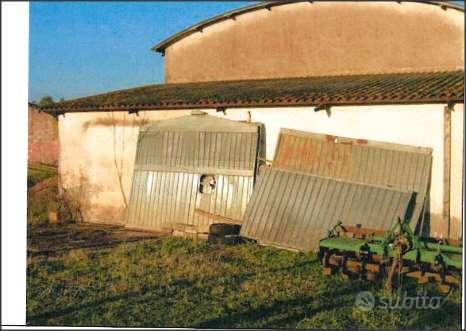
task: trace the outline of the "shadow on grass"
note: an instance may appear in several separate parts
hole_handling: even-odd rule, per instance
[[[265,325],[259,327],[271,327],[278,328],[287,327],[292,323],[295,325],[307,316],[321,312],[334,309],[339,306],[343,307],[354,301],[354,297],[360,291],[365,290],[370,286],[367,284],[361,284],[358,286],[353,286],[344,288],[340,290],[335,290],[322,293],[315,295],[300,296],[289,300],[281,300],[275,301],[271,306],[263,305],[251,310],[240,312],[231,312],[217,318],[202,322],[194,327],[201,328],[244,327],[255,324],[261,319]],[[329,302],[323,302],[321,298],[335,298]],[[284,316],[279,318],[273,318],[277,316]]]
[[[144,294],[140,292],[135,291],[133,292],[128,292],[118,295],[107,298],[103,298],[98,300],[83,304],[74,306],[67,307],[62,309],[58,309],[47,312],[40,313],[35,315],[27,316],[27,325],[39,326],[48,325],[47,321],[51,318],[61,317],[65,315],[70,314],[79,310],[91,308],[97,308],[109,303],[124,299],[130,299]]]
[[[167,298],[171,298],[179,291],[194,288],[194,286],[199,280],[180,279],[172,283],[155,287],[147,288],[140,291],[132,291],[101,299],[90,302],[44,312],[28,316],[27,320],[29,325],[47,325],[49,319],[63,317],[81,310],[88,309],[92,310],[99,309],[108,304],[121,300],[127,300],[127,304],[133,305],[138,304],[150,305],[153,300],[158,300]],[[317,301],[314,295],[304,295],[293,299],[281,301],[277,301],[270,306],[262,306],[256,309],[244,312],[232,311],[224,315],[217,318],[202,322],[197,325],[181,325],[178,327],[196,327],[201,328],[231,326],[252,322],[257,322],[258,318],[265,320],[281,313],[287,316],[273,321],[274,326],[285,326],[293,322],[298,322],[311,312],[304,310],[312,303]],[[238,287],[242,282],[253,278],[260,274],[287,272],[301,268],[307,265],[317,263],[316,261],[298,263],[290,266],[253,272],[249,272],[223,277],[213,277],[202,280],[202,286],[208,288],[219,284],[223,284],[226,277],[230,283],[234,283]],[[318,311],[333,308],[335,304],[346,304],[347,300],[340,297],[346,294],[358,291],[358,288],[352,287],[344,289],[338,293],[334,292],[324,293],[324,297],[334,296],[340,299],[340,303],[332,302],[331,304],[318,306],[313,310]],[[168,288],[172,288],[170,292],[164,291]],[[321,293],[317,299],[320,302]]]
[[[109,303],[123,299],[130,299],[138,296],[142,297],[152,293],[158,289],[162,289],[163,287],[144,290],[146,291],[132,291],[114,296],[101,299],[91,302],[83,304],[70,306],[62,309],[58,309],[29,316],[28,320],[35,323],[33,325],[42,325],[36,323],[44,322],[48,319],[62,316],[82,309],[98,307],[103,305]],[[198,280],[180,279],[165,286],[175,287],[179,289],[186,289],[192,287]],[[257,275],[259,272],[249,272],[236,275],[232,275],[227,278],[232,282],[240,284],[240,283]],[[266,270],[261,272],[261,274],[280,272],[287,271],[305,266],[308,262],[303,262],[291,266]],[[206,286],[214,286],[222,281],[222,277],[211,277],[213,278],[204,279],[202,283]]]

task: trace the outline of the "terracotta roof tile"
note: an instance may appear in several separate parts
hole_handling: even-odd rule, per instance
[[[126,110],[155,110],[172,109],[254,107],[291,106],[344,105],[384,104],[407,104],[464,102],[464,71],[453,71],[451,72],[412,73],[336,76],[233,81],[209,82],[178,84],[162,84],[145,86],[60,102],[52,106],[41,109],[51,113]]]

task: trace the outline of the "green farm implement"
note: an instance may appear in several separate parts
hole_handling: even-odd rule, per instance
[[[358,226],[346,226],[340,222],[328,231],[327,237],[319,242],[319,258],[324,270],[324,274],[329,275],[339,272],[346,276],[364,278],[368,280],[386,279],[387,288],[399,287],[404,276],[416,278],[421,285],[430,281],[435,281],[442,292],[448,292],[452,286],[460,286],[461,282],[462,258],[462,247],[459,241],[444,239],[422,239],[415,235],[407,222],[398,219],[388,231],[369,229]]]

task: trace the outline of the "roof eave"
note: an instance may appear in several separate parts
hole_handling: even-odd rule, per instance
[[[44,112],[56,116],[67,113],[99,112],[120,111],[135,113],[142,111],[186,110],[187,109],[219,109],[246,108],[297,107],[313,107],[326,106],[330,107],[347,106],[368,106],[399,105],[439,104],[449,104],[464,103],[464,98],[436,99],[426,99],[419,100],[393,100],[389,101],[377,100],[370,100],[336,101],[324,100],[320,102],[298,102],[292,103],[288,102],[266,103],[232,104],[208,104],[210,105],[198,104],[168,105],[129,105],[107,106],[86,107],[74,108],[61,108],[37,107]]]

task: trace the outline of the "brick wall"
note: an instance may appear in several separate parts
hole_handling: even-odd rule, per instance
[[[58,143],[58,122],[56,118],[43,112],[39,112],[36,108],[29,106],[28,117],[28,163],[41,163],[53,165],[57,165],[58,159],[58,152],[59,148]]]

